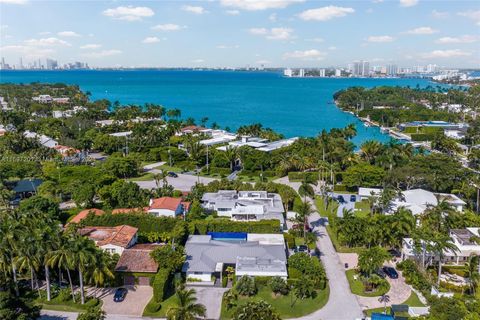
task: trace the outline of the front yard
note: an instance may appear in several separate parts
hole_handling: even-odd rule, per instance
[[[323,307],[327,303],[329,296],[329,287],[327,284],[326,289],[317,291],[317,296],[314,298],[309,298],[302,300],[296,298],[294,293],[292,292],[284,296],[283,295],[275,296],[267,285],[259,288],[257,295],[250,297],[239,296],[237,306],[242,305],[250,301],[264,301],[270,304],[280,315],[282,319],[285,319],[299,317],[309,314]],[[221,319],[231,319],[234,312],[235,308],[228,310],[224,301],[222,301]]]
[[[380,296],[388,292],[390,288],[390,286],[386,280],[384,281],[389,285],[387,286],[386,284],[384,288],[369,292],[365,291],[365,287],[363,281],[360,280],[360,275],[358,275],[357,271],[353,269],[351,269],[346,271],[346,275],[350,286],[351,292],[356,295],[367,297],[375,297]]]

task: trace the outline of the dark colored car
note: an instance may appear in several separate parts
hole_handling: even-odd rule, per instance
[[[340,194],[337,198],[338,202],[341,203],[346,203],[346,202],[343,196],[341,195]]]
[[[396,270],[392,267],[383,267],[383,270],[387,276],[393,279],[397,279],[398,278],[398,274]]]
[[[170,171],[166,173],[168,174],[167,175],[170,177],[176,178],[179,176],[174,172]]]
[[[128,290],[125,288],[119,288],[115,291],[113,299],[115,303],[116,302],[122,302],[125,298],[127,294]]]
[[[385,278],[386,277],[386,273],[384,272],[382,268],[381,268],[377,270],[376,273],[376,274],[382,278]]]
[[[349,264],[347,263],[345,263],[344,266],[347,270],[349,268]]]
[[[351,195],[350,198],[350,202],[356,202],[356,196],[355,195]]]

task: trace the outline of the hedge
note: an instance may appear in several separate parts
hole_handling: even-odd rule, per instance
[[[284,237],[286,242],[289,249],[293,249],[295,246],[295,238],[292,234],[286,233],[284,233]]]
[[[403,272],[403,276],[405,277],[406,283],[412,285],[416,289],[422,292],[422,294],[426,297],[430,296],[430,292],[432,286],[425,276],[418,268],[414,261],[407,259],[397,264],[397,268]]]
[[[189,234],[207,234],[207,232],[236,232],[259,233],[281,233],[279,220],[274,219],[270,220],[255,221],[249,222],[241,222],[233,221],[225,219],[216,219],[212,220],[194,220],[189,223]]]
[[[289,181],[302,181],[306,178],[309,182],[317,181],[319,176],[317,172],[289,172],[288,175]]]
[[[154,301],[158,303],[163,301],[166,294],[168,290],[171,280],[171,270],[169,269],[160,269],[156,275],[152,283],[153,291],[153,295]]]
[[[435,135],[436,134],[425,134],[421,133],[419,134],[411,134],[411,137],[413,141],[432,141],[434,139]]]
[[[232,171],[228,168],[214,167],[210,166],[208,170],[209,172],[209,174],[218,174],[223,176],[227,176],[231,174]],[[202,173],[207,173],[207,169],[206,166],[201,169]]]

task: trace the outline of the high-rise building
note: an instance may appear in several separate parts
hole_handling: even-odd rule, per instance
[[[46,68],[50,70],[58,68],[58,64],[56,60],[50,59],[46,59]]]
[[[305,70],[304,69],[300,69],[298,75],[298,77],[304,77],[305,75]]]
[[[335,77],[341,77],[342,73],[343,72],[339,69],[335,69]]]
[[[353,75],[357,76],[361,76],[366,77],[364,76],[369,76],[370,72],[370,66],[368,61],[365,61],[361,60],[359,61],[355,61],[353,64]]]
[[[325,69],[320,69],[319,72],[319,76],[321,77],[325,77]]]
[[[284,74],[285,77],[291,77],[293,76],[293,72],[292,69],[288,68],[286,69],[285,69],[283,74]]]
[[[398,74],[398,66],[394,64],[390,64],[386,66],[386,74],[392,76],[394,76]]]

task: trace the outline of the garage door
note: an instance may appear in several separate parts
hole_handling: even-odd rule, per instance
[[[131,285],[131,286],[135,285],[135,277],[130,275],[126,276],[124,276],[124,285]]]
[[[150,278],[148,277],[138,277],[138,285],[143,286],[149,286],[150,284]]]

